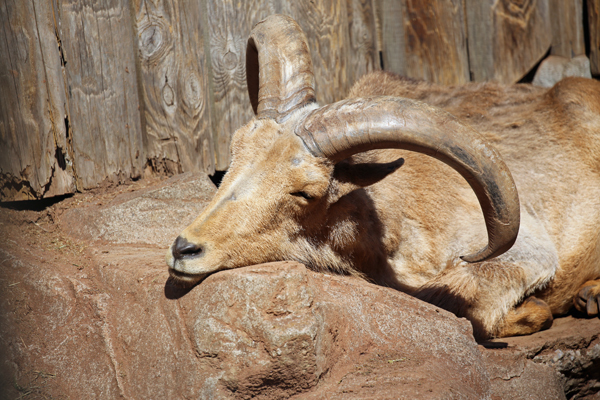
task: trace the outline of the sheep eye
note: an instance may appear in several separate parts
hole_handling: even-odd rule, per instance
[[[308,194],[307,193],[303,191],[300,191],[298,192],[291,193],[292,196],[298,197],[302,197],[307,200],[310,200],[314,198]]]

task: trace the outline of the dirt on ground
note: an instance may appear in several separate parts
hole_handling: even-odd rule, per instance
[[[468,321],[401,294],[347,277],[330,277],[314,273],[297,264],[280,263],[221,273],[188,291],[170,285],[163,257],[169,244],[213,196],[215,188],[207,178],[186,174],[166,180],[157,178],[81,193],[55,202],[4,204],[0,209],[0,399],[153,398],[463,398],[533,398],[577,398],[600,399],[600,320],[571,315],[556,319],[551,329],[529,336],[474,343]],[[380,311],[352,310],[346,316],[330,294],[338,291],[350,299],[369,298],[375,310],[399,303],[413,326],[426,327],[429,319],[448,326],[449,335],[438,339],[448,344],[441,347],[429,327],[420,339],[409,332],[393,331],[399,337],[392,342],[380,319],[366,317]],[[282,309],[258,315],[256,320],[246,318],[249,307],[283,298],[306,300],[306,309],[287,299]],[[247,297],[259,276],[263,288],[251,297]],[[452,359],[462,352],[472,360],[461,365]],[[451,386],[459,374],[469,375],[460,386]],[[281,333],[276,323],[295,328]],[[305,282],[310,282],[310,295],[304,295]],[[261,295],[282,286],[268,298]],[[432,370],[444,376],[425,376]],[[306,369],[291,367],[306,362]],[[423,345],[422,353],[410,351]]]

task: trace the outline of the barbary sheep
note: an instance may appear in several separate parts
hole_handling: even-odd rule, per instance
[[[254,26],[247,46],[247,80],[250,99],[256,116],[232,135],[232,162],[213,200],[196,220],[180,234],[166,255],[171,277],[193,285],[215,271],[271,261],[296,260],[316,270],[360,275],[376,283],[397,288],[471,320],[476,338],[529,334],[551,326],[553,315],[566,314],[572,305],[591,316],[597,316],[600,300],[600,82],[579,78],[567,78],[548,90],[525,85],[504,86],[496,83],[474,83],[450,88],[407,79],[381,71],[365,76],[354,85],[347,100],[319,108],[315,99],[313,70],[305,35],[294,20],[277,14]]]

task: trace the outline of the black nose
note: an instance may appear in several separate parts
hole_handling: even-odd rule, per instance
[[[185,258],[191,258],[200,256],[203,252],[202,246],[192,243],[188,242],[184,237],[178,236],[174,243],[172,247],[172,253],[174,258],[178,260]]]

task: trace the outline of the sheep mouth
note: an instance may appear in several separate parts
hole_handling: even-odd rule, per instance
[[[178,284],[184,286],[192,286],[197,284],[201,282],[205,278],[209,275],[208,273],[196,274],[190,274],[179,271],[169,267],[169,274],[173,281]]]

